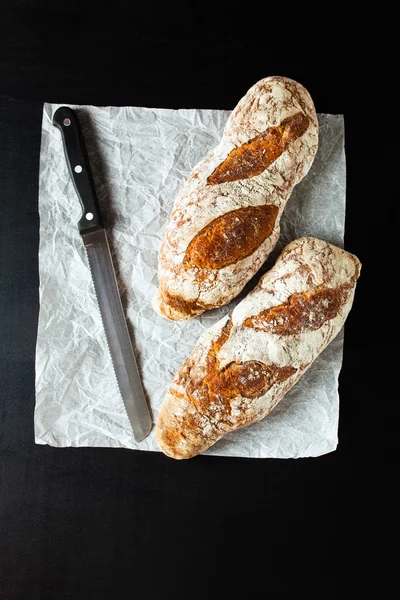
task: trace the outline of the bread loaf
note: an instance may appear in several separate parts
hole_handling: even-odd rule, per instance
[[[257,287],[228,315],[215,324],[200,337],[193,352],[177,373],[163,402],[158,418],[156,433],[158,443],[162,451],[169,456],[178,459],[190,458],[204,451],[227,433],[264,418],[284,396],[341,329],[352,305],[355,288],[361,265],[355,256],[337,247],[316,238],[306,237],[290,243],[278,258],[274,267],[262,277]]]
[[[318,145],[318,121],[312,100],[307,91],[297,82],[281,77],[269,77],[260,81],[250,89],[231,114],[226,124],[221,142],[193,170],[175,201],[171,217],[165,231],[159,257],[159,289],[152,303],[156,311],[173,320],[189,319],[209,309],[223,305],[231,301],[259,269],[274,247],[279,237],[281,215],[294,186],[306,175],[312,164]]]

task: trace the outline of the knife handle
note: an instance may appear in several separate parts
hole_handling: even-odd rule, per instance
[[[78,225],[80,234],[83,235],[90,232],[104,228],[103,222],[96,194],[88,157],[83,135],[76,113],[68,107],[59,107],[53,115],[53,124],[61,131],[65,155],[70,173],[78,196],[82,205],[83,213]]]

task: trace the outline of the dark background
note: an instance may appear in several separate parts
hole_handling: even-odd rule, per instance
[[[388,63],[377,56],[377,44],[346,43],[333,13],[334,34],[307,42],[307,29],[289,36],[284,11],[279,19],[263,20],[256,9],[250,22],[248,2],[234,6],[192,4],[180,9],[153,1],[121,7],[116,1],[103,10],[98,3],[70,1],[67,6],[51,2],[7,1],[0,16],[0,593],[0,599],[114,599],[146,592],[146,598],[213,598],[219,596],[251,596],[259,589],[278,598],[324,590],[323,599],[370,589],[376,581],[381,594],[389,579],[378,564],[388,564],[391,525],[384,527],[393,491],[383,469],[393,454],[395,434],[389,435],[392,394],[383,390],[395,373],[398,352],[391,257],[395,252],[399,214],[394,192],[398,145],[393,126],[396,105],[390,101],[388,112],[379,112],[381,98],[393,94]],[[57,449],[33,444],[34,360],[38,311],[38,179],[42,102],[129,105],[175,108],[188,107],[232,109],[252,84],[272,73],[292,77],[307,87],[319,112],[344,113],[346,130],[347,184],[346,249],[358,255],[363,264],[354,306],[346,325],[343,368],[340,377],[341,406],[338,451],[319,458],[290,460],[258,460],[204,457],[178,463],[160,454],[108,449]],[[339,42],[342,52],[329,55],[329,47]]]

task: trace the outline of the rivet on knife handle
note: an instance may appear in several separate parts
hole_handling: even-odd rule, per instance
[[[65,154],[70,173],[83,209],[82,217],[79,222],[79,228],[86,249],[100,311],[116,377],[125,408],[130,421],[135,440],[140,441],[147,437],[152,427],[152,422],[134,355],[121,301],[107,237],[98,203],[83,136],[78,119],[73,110],[67,107],[61,107],[54,114],[53,123],[61,130]]]

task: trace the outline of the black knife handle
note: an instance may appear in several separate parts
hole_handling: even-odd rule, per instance
[[[83,213],[78,225],[79,229],[81,235],[100,229],[104,228],[103,222],[96,194],[93,180],[83,135],[78,119],[74,111],[68,107],[60,107],[55,112],[53,118],[53,125],[57,127],[61,131],[65,154],[69,170],[78,196],[82,205]]]

